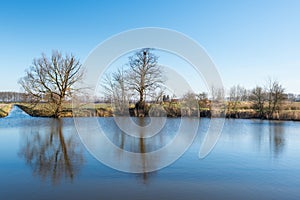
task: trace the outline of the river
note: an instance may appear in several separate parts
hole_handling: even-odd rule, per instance
[[[190,147],[180,158],[170,165],[157,171],[146,173],[129,173],[117,171],[103,164],[90,154],[82,143],[78,135],[72,118],[56,119],[27,117],[29,118],[8,117],[0,119],[0,199],[157,199],[212,199],[300,199],[300,122],[295,122],[252,120],[226,120],[220,138],[212,152],[203,159],[199,159],[198,155],[203,133],[208,129],[209,119],[201,118],[199,125],[198,134]],[[172,129],[178,128],[181,118],[167,118],[166,123],[168,128],[162,130],[159,135],[142,140],[126,135],[119,130],[112,118],[96,118],[106,130],[107,137],[117,146],[128,151],[145,153],[162,148],[173,136]],[[87,122],[95,118],[86,118]],[[158,158],[155,162],[161,162]],[[120,155],[113,155],[117,158]]]

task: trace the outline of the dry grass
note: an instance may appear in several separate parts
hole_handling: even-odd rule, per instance
[[[110,104],[103,104],[105,103],[97,104],[84,104],[72,105],[72,103],[65,103],[63,106],[61,116],[64,117],[69,117],[78,116],[85,117],[98,116],[105,117],[112,116],[112,108]],[[17,105],[27,113],[32,116],[49,117],[53,117],[54,113],[53,105],[52,107],[51,104],[45,103],[40,103],[33,106],[31,104],[27,103],[21,103]]]
[[[108,117],[113,116],[113,109],[111,104],[106,103],[88,104],[84,104],[78,105],[73,108],[72,103],[65,103],[63,106],[62,117],[70,117],[74,116],[89,117],[93,116],[104,117]],[[49,117],[53,116],[53,109],[51,109],[51,105],[46,103],[41,103],[33,107],[28,103],[22,103],[18,104],[24,111],[33,116],[38,116]],[[282,108],[279,113],[279,118],[285,120],[300,120],[300,102],[285,102],[282,104]],[[256,111],[252,109],[253,105],[251,102],[242,102],[237,105],[236,110],[231,112],[238,113],[239,118],[250,118],[257,117]],[[173,117],[179,117],[181,114],[181,109],[182,105],[178,102],[165,102],[159,106],[163,106],[168,116]],[[10,111],[13,104],[0,104],[0,117],[6,117]],[[200,113],[210,113],[210,104],[206,102],[200,105]],[[134,109],[134,104],[131,104],[129,108]],[[228,115],[230,111],[226,109]]]
[[[4,117],[7,116],[10,111],[12,107],[12,104],[0,104],[0,117]]]

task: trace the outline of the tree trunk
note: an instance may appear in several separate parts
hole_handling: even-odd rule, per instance
[[[55,118],[61,118],[62,104],[62,100],[60,99],[58,103],[56,105],[56,109],[54,115]]]
[[[144,100],[144,92],[142,91],[140,91],[139,94],[140,98],[139,101],[141,104]]]

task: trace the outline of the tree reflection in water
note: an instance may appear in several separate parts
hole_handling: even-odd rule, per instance
[[[285,122],[281,121],[274,121],[258,120],[254,122],[253,122],[251,127],[251,133],[255,133],[254,136],[255,144],[256,144],[259,151],[264,147],[268,147],[269,155],[272,157],[277,158],[283,153],[286,143],[286,134],[285,136],[286,127]]]
[[[131,164],[132,165],[139,164],[143,167],[144,171],[144,172],[136,175],[141,178],[142,178],[144,184],[146,184],[149,179],[149,177],[153,176],[156,172],[146,172],[146,169],[147,159],[145,154],[147,153],[158,149],[166,143],[163,139],[162,133],[158,133],[158,134],[149,138],[144,138],[142,137],[146,134],[142,131],[145,129],[139,129],[139,134],[140,138],[136,138],[128,135],[121,130],[120,129],[116,124],[115,127],[113,136],[112,141],[112,142],[121,149],[127,151],[138,153],[139,153],[141,159],[137,160],[130,160]],[[143,127],[147,125],[147,120],[149,120],[149,118],[135,118],[136,120],[135,122],[138,126]],[[119,123],[125,124],[128,124],[128,117],[126,120],[124,117],[124,121]],[[118,152],[117,156],[121,157],[122,152]],[[158,157],[155,161],[159,161]]]
[[[76,134],[69,132],[63,132],[63,121],[60,119],[49,119],[50,123],[45,126],[41,125],[32,126],[24,132],[22,132],[19,156],[24,158],[26,162],[32,169],[34,174],[40,176],[42,180],[50,180],[54,184],[60,183],[63,179],[72,181],[78,172],[83,164],[84,160],[82,150],[79,139],[77,139]]]
[[[269,138],[270,146],[271,153],[274,153],[274,156],[277,157],[283,152],[285,144],[284,124],[284,122],[280,122],[280,121],[278,122],[270,122]]]

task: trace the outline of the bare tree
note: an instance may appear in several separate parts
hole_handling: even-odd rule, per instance
[[[281,105],[281,104],[284,99],[284,89],[282,85],[277,81],[271,80],[273,79],[268,79],[266,84],[264,88],[259,86],[258,86],[252,90],[250,98],[253,103],[253,108],[257,110],[258,113],[260,118],[265,118],[270,119],[275,118],[275,114],[277,114],[277,118],[278,118]]]
[[[197,95],[193,92],[190,91],[186,93],[183,96],[181,104],[181,111],[184,113],[180,113],[184,116],[190,116],[199,117],[199,103],[197,97]]]
[[[128,110],[130,94],[128,91],[128,87],[125,82],[126,76],[125,72],[122,68],[111,74],[112,75],[107,74],[103,82],[102,86],[103,86],[105,90],[105,94],[110,100],[113,106],[114,112],[116,114],[121,114],[121,115],[125,114],[125,111]]]
[[[52,104],[51,110],[52,108],[53,117],[57,118],[61,117],[62,106],[67,97],[71,97],[72,94],[75,90],[74,85],[82,79],[83,73],[80,62],[75,56],[71,55],[67,55],[63,56],[60,52],[54,50],[50,59],[43,54],[39,59],[34,59],[31,67],[26,71],[26,75],[22,78],[21,78],[19,82],[24,90],[30,97],[33,101],[31,102],[38,102],[45,101]]]
[[[253,103],[253,107],[258,113],[260,118],[264,118],[265,114],[265,105],[267,94],[264,88],[260,87],[261,86],[257,86],[251,91],[250,98],[250,99]]]
[[[138,105],[143,106],[146,98],[146,94],[152,93],[158,89],[164,81],[162,75],[162,71],[157,62],[158,57],[152,53],[150,49],[146,48],[136,52],[133,56],[129,58],[129,65],[130,69],[128,71],[127,83],[130,89],[138,93],[139,99]]]
[[[225,94],[224,88],[218,88],[214,86],[211,86],[210,94],[211,96],[211,100],[214,101],[223,101],[225,96],[224,92]]]
[[[239,85],[238,85],[230,87],[229,96],[228,109],[229,111],[233,111],[236,116],[237,112],[237,109],[239,104],[241,104],[241,102],[246,100],[247,98],[247,90],[243,87]]]
[[[278,113],[280,109],[281,104],[284,99],[284,90],[285,90],[281,84],[277,81],[275,80],[269,79],[267,82],[266,88],[267,94],[267,101],[268,105],[267,110],[267,118],[273,118],[275,113],[279,114]]]

